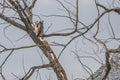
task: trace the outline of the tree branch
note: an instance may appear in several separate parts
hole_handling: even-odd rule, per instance
[[[19,80],[27,80],[32,76],[35,71],[35,70],[39,69],[38,70],[43,68],[47,68],[51,67],[51,64],[45,64],[41,66],[35,66],[30,68],[30,69],[22,79]]]
[[[9,23],[16,27],[21,29],[25,31],[26,31],[26,30],[25,26],[18,23],[13,20],[12,20],[6,16],[1,13],[0,14],[0,18]]]

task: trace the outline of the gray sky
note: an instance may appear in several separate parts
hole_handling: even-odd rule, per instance
[[[78,55],[83,56],[92,56],[96,57],[93,52],[92,49],[97,49],[95,45],[92,44],[88,41],[81,38],[77,38],[67,47],[59,59],[61,64],[62,64],[67,74],[68,80],[72,80],[72,76],[74,78],[84,78],[88,77],[88,75],[86,71],[82,68],[76,57],[71,51],[79,50],[78,53]],[[30,67],[40,65],[42,65],[41,55],[44,60],[45,63],[49,62],[48,61],[39,49],[35,47],[36,48],[25,49],[19,50],[14,52],[12,56],[10,57],[6,63],[3,68],[3,73],[8,77],[7,80],[17,80],[12,74],[12,73],[20,77],[21,77],[24,75],[23,66],[23,58],[24,60],[24,66],[26,71],[28,71]],[[38,1],[35,8],[34,7],[33,13],[41,16],[41,19],[44,20],[44,24],[45,30],[52,24],[52,26],[47,33],[55,32],[64,29],[69,28],[73,28],[73,26],[68,19],[55,17],[45,17],[41,15],[61,14],[64,15],[67,13],[61,10],[62,8],[59,3],[54,0],[38,0]],[[11,26],[6,29],[6,34],[9,39],[14,43],[12,44],[3,34],[3,29],[4,27],[0,25],[0,35],[1,39],[0,40],[0,44],[5,45],[7,46],[5,47],[16,47],[30,45],[34,44],[30,37],[27,34],[23,39],[19,40],[19,39],[27,33],[16,28]],[[80,1],[79,4],[80,5],[79,10],[79,20],[84,23],[88,25],[90,24],[96,19],[97,15],[97,11],[94,4],[93,0],[78,0]],[[102,21],[100,25],[102,26],[100,30],[100,32],[98,36],[101,38],[105,38],[109,36],[108,26],[107,15],[106,15],[100,20]],[[118,37],[119,36],[120,36],[119,32],[120,28],[120,22],[119,24],[120,19],[120,15],[119,17],[118,14],[112,13],[111,16],[112,25],[114,26],[114,29]],[[39,71],[42,73],[40,73],[42,80],[47,80],[46,77],[48,78],[51,77],[51,79],[49,80],[56,80],[54,72],[52,70],[42,69]],[[95,61],[96,60],[88,59],[82,59],[82,61],[94,71],[98,68],[99,68],[100,64]],[[49,38],[46,38],[51,45],[51,42],[59,42],[65,44],[71,38],[67,37],[53,37]],[[57,57],[63,47],[53,46],[52,45],[53,51],[56,53]],[[112,41],[107,44],[112,48],[114,48],[118,46],[119,42],[115,41]],[[0,55],[0,65],[1,63],[9,53],[7,52],[3,53],[5,54]],[[95,32],[93,29],[97,29],[93,27],[92,31],[85,35],[90,38],[92,37],[92,33],[96,33]],[[110,0],[102,0],[99,2],[108,6]],[[99,53],[99,52],[97,53],[102,60],[104,60],[104,52]],[[69,5],[65,6],[67,7],[73,11],[76,11]],[[38,19],[40,18],[36,17],[35,16],[34,21],[40,20]],[[75,0],[68,0],[72,3],[75,3]],[[34,80],[34,77],[32,77],[31,80]],[[80,27],[82,26],[80,25],[79,25]]]

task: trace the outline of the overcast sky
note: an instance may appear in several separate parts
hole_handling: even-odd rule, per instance
[[[96,49],[96,46],[91,44],[89,41],[85,40],[83,42],[82,38],[77,38],[79,39],[74,40],[65,50],[59,59],[61,64],[62,64],[67,74],[68,80],[72,80],[72,76],[74,78],[83,78],[85,79],[89,75],[85,73],[87,72],[82,68],[80,64],[77,60],[76,57],[71,51],[76,49],[79,50],[83,50],[83,51],[79,51],[79,55],[83,56],[90,55],[96,57],[92,51],[92,49]],[[43,64],[41,59],[40,57],[41,55],[44,59],[44,62],[47,63],[48,61],[39,49],[35,47],[36,48],[25,49],[19,50],[14,52],[12,56],[8,59],[7,63],[4,65],[3,72],[6,76],[7,78],[8,76],[7,80],[18,80],[13,77],[12,73],[20,77],[21,77],[24,75],[23,66],[23,60],[24,58],[25,70],[28,71],[30,67],[39,65],[41,64],[42,65]],[[66,12],[65,12],[59,9],[63,9],[62,8],[58,2],[55,1],[57,0],[38,0],[35,7],[33,11],[33,13],[39,15],[42,21],[43,19],[44,23],[45,31],[52,23],[52,26],[47,33],[55,32],[66,28],[73,28],[73,26],[68,19],[63,18],[51,17],[44,17],[43,15],[59,14],[66,15]],[[25,32],[13,27],[12,26],[6,29],[7,38],[3,35],[4,31],[3,26],[0,26],[0,35],[1,39],[0,40],[0,44],[6,45],[6,47],[16,47],[26,45],[34,44],[30,37],[27,34],[23,39],[19,40],[19,39],[27,33]],[[97,11],[94,4],[93,0],[79,0],[79,6],[80,4],[79,11],[79,20],[88,25],[90,24],[96,19],[97,15]],[[51,78],[51,80],[55,80],[54,78],[55,75],[53,71],[52,70],[42,69],[41,68],[40,72],[42,79],[43,80],[47,80],[46,77],[49,78],[50,75]],[[119,34],[120,27],[119,24],[120,26],[119,20],[120,22],[120,16],[117,16],[119,15],[113,13],[111,16],[113,25],[115,26],[116,34]],[[82,61],[86,64],[94,71],[101,65],[97,63],[97,62],[91,59],[87,59]],[[46,39],[51,45],[51,42],[56,42],[65,43],[71,38],[66,37],[60,38],[62,37],[52,37]],[[101,31],[101,36],[99,37],[106,37],[108,34],[106,25],[107,27],[108,25],[108,21],[106,21],[107,16],[103,17],[103,23],[100,25],[105,27],[105,29],[102,28]],[[58,56],[62,48],[63,47],[52,46],[53,50],[56,54]],[[6,52],[2,55],[0,55],[0,62],[4,60],[5,58],[5,57],[10,53]],[[118,46],[118,42],[114,41],[116,42],[112,42],[109,44],[107,45],[113,45],[112,48],[113,48]],[[109,4],[109,0],[101,0],[100,4],[101,3],[102,3],[106,5]],[[102,53],[98,56],[100,57],[104,60],[103,54]],[[40,18],[36,17],[35,16],[34,21],[40,20],[38,19]],[[72,3],[75,3],[75,1],[73,0],[68,0]],[[69,7],[72,11],[76,11],[71,9],[74,9],[68,5],[68,9]],[[104,33],[102,33],[103,30],[107,30],[105,32],[105,35],[103,35]],[[82,53],[85,51],[89,53],[88,54]],[[87,35],[88,37],[92,37],[88,34]],[[11,42],[7,39],[9,38],[11,41]],[[31,80],[34,80],[34,78],[31,78]],[[13,43],[13,44],[11,43],[12,41]],[[49,76],[48,73],[50,74]]]

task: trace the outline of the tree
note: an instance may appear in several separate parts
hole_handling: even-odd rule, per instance
[[[15,42],[8,38],[8,33],[6,36],[6,31],[7,27],[12,27],[13,28],[17,30],[15,27],[27,33],[27,34],[18,40],[23,40],[26,36],[31,38],[34,43],[31,45],[26,46],[22,45],[21,47],[15,47],[16,45],[13,47],[8,47],[2,43],[0,43],[1,51],[0,49],[0,54],[1,56],[5,54],[5,53],[9,53],[8,54],[5,58],[3,57],[1,61],[0,71],[1,79],[6,80],[7,76],[4,75],[8,73],[3,70],[8,64],[7,62],[9,61],[14,52],[18,50],[30,48],[37,47],[45,57],[41,56],[41,61],[37,61],[40,62],[44,62],[45,58],[49,61],[45,61],[46,62],[41,65],[40,64],[37,66],[33,66],[26,71],[25,69],[24,58],[22,59],[23,63],[22,65],[24,70],[23,69],[25,76],[24,74],[21,78],[16,74],[11,72],[13,76],[19,80],[26,80],[33,79],[30,77],[34,76],[35,72],[37,72],[36,76],[35,74],[36,80],[41,78],[36,77],[40,74],[40,70],[44,68],[50,70],[52,69],[56,75],[57,79],[60,80],[68,80],[68,75],[63,67],[66,65],[62,65],[59,59],[65,54],[65,50],[67,49],[69,50],[68,46],[74,46],[70,43],[73,43],[76,39],[78,43],[82,45],[76,45],[75,50],[70,50],[73,55],[74,53],[73,57],[76,56],[77,60],[85,71],[88,74],[92,76],[93,72],[91,68],[85,62],[84,64],[82,58],[85,61],[91,59],[97,62],[102,66],[104,66],[105,73],[104,74],[100,79],[102,80],[106,80],[108,77],[112,67],[111,64],[112,64],[111,60],[113,55],[117,53],[120,53],[120,48],[119,46],[120,42],[119,28],[117,24],[117,26],[112,23],[114,19],[112,18],[117,15],[118,17],[120,14],[120,5],[119,7],[120,2],[116,0],[117,1],[113,0],[109,1],[108,0],[110,8],[108,5],[101,3],[103,2],[98,0],[92,1],[91,1],[94,7],[95,11],[95,18],[90,21],[90,23],[89,23],[82,21],[81,14],[82,10],[81,5],[82,0],[69,1],[65,0],[57,0],[53,1],[58,3],[56,4],[61,6],[58,6],[63,8],[58,10],[62,12],[61,14],[55,13],[51,15],[46,14],[48,15],[42,13],[41,15],[37,14],[33,11],[36,6],[38,3],[43,1],[35,0],[1,0],[0,5],[1,8],[0,13],[1,22],[1,26],[3,26],[3,34],[6,39],[14,45]],[[65,23],[72,25],[69,27],[64,27],[64,29],[56,32],[52,32],[57,30],[54,30],[56,29],[50,30],[52,26],[51,24],[47,29],[44,24],[46,24],[45,20],[43,18],[48,18],[50,17],[52,21],[51,17],[60,18],[64,19],[61,21],[67,21],[70,23]],[[61,43],[54,41],[54,40],[56,36],[59,40],[67,38],[66,42]],[[61,50],[58,55],[54,50],[56,46]],[[106,58],[102,58],[103,62],[99,60],[101,60],[98,55],[105,53],[101,56]],[[86,48],[82,48],[82,47],[78,49],[79,46],[84,46],[84,44],[88,44],[86,45],[87,47]],[[49,38],[52,38],[53,42],[50,45]],[[85,56],[80,54],[81,52],[86,54]],[[107,24],[107,28],[106,26],[104,22],[104,20]],[[81,78],[72,78],[76,80]],[[61,23],[59,23],[63,26],[65,24]],[[39,27],[43,27],[40,30],[39,29],[38,31]],[[116,42],[116,45],[113,44],[113,42]],[[53,45],[55,46],[53,49],[52,46]],[[91,53],[95,53],[92,56]],[[95,79],[93,76],[91,79]],[[54,25],[57,22],[55,21]],[[88,16],[91,14],[87,14]],[[5,26],[6,24],[7,26],[6,28]],[[60,29],[63,28],[62,26]],[[42,20],[41,19],[42,16]]]

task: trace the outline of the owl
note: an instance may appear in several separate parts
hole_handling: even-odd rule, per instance
[[[43,21],[38,22],[37,20],[36,22],[35,22],[32,24],[33,30],[37,37],[42,37],[43,33]]]

